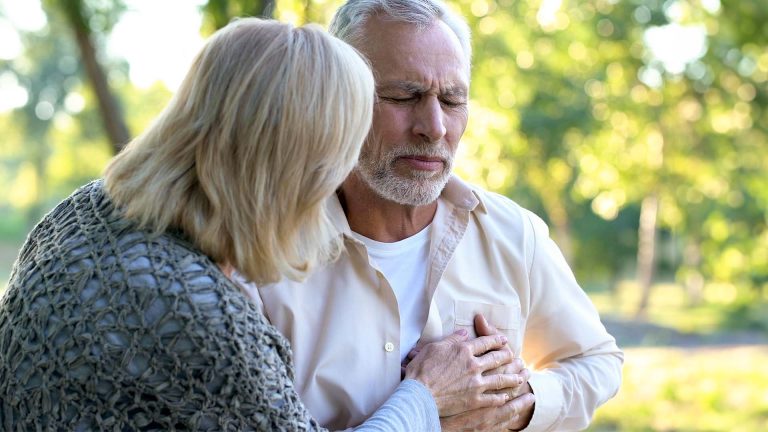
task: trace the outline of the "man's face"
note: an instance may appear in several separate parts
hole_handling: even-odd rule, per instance
[[[371,189],[384,198],[401,204],[417,206],[429,204],[437,199],[449,178],[458,144],[467,124],[469,72],[468,62],[454,33],[441,20],[420,31],[413,25],[373,17],[366,24],[367,42],[362,45],[361,50],[371,62],[376,81],[377,101],[374,108],[372,128],[363,147],[356,172]]]

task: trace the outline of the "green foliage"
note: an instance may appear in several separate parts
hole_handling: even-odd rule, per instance
[[[204,17],[203,32],[209,34],[227,25],[233,17],[242,17],[247,16],[264,17],[271,18],[274,5],[274,0],[208,0],[201,8]]]
[[[636,219],[645,196],[658,196],[661,202],[657,226],[664,249],[657,252],[661,272],[679,275],[681,283],[699,277],[712,281],[733,282],[739,289],[750,290],[766,278],[768,219],[768,180],[764,174],[768,168],[768,86],[768,57],[761,17],[768,13],[768,5],[757,2],[725,3],[719,10],[700,2],[635,0],[631,1],[563,1],[558,9],[545,14],[542,1],[466,0],[453,2],[470,21],[475,37],[472,115],[463,144],[469,161],[458,168],[464,176],[501,192],[542,213],[553,227],[554,235],[582,278],[597,279],[632,271],[637,245],[637,223],[626,220],[631,213]],[[670,24],[702,28],[707,51],[678,69],[657,57],[647,38],[650,33]]]
[[[23,215],[8,208],[0,208],[0,242],[11,243],[21,242],[25,236],[26,224]]]
[[[98,35],[109,33],[119,20],[122,14],[126,9],[125,3],[121,0],[42,0],[48,12],[55,9],[65,14],[69,22],[83,29],[88,33],[94,33]]]
[[[579,277],[587,285],[611,286],[634,273],[637,260],[639,218],[645,197],[659,197],[657,280],[666,278],[683,287],[681,307],[699,307],[701,292],[721,289],[736,312],[742,301],[768,284],[768,158],[768,38],[765,25],[768,3],[723,1],[643,0],[542,1],[538,0],[449,0],[450,5],[467,17],[473,32],[474,55],[470,122],[461,146],[457,172],[469,180],[508,195],[545,218]],[[125,9],[123,2],[70,0],[61,3],[45,1],[49,24],[42,32],[23,35],[25,50],[22,58],[0,62],[0,70],[12,73],[29,93],[28,105],[13,112],[1,113],[0,180],[11,186],[0,191],[0,210],[18,212],[28,225],[79,184],[99,175],[111,154],[93,96],[86,90],[79,55],[62,15],[78,8],[100,44]],[[341,0],[208,0],[202,7],[204,33],[210,33],[236,16],[273,14],[276,18],[298,24],[314,20],[326,25]],[[107,62],[113,87],[124,101],[127,122],[133,131],[141,131],[168,100],[170,93],[160,86],[144,91],[130,86],[124,62]],[[704,51],[677,69],[661,59],[648,41],[649,33],[668,25],[703,29]],[[50,105],[51,114],[40,116],[41,103]],[[81,100],[80,107],[72,109],[72,100]],[[738,320],[722,320],[729,327]]]
[[[768,304],[764,301],[757,301],[753,298],[752,300],[747,299],[736,302],[727,306],[721,323],[721,327],[730,329],[759,331],[768,333]]]
[[[460,149],[458,172],[466,179],[507,195],[546,218],[577,274],[603,315],[630,318],[641,294],[638,285],[632,281],[637,260],[639,218],[644,197],[659,196],[657,270],[647,319],[676,333],[718,334],[722,329],[768,331],[768,101],[768,3],[761,1],[718,1],[684,0],[561,0],[448,0],[449,4],[468,18],[473,34],[474,53],[470,121]],[[95,98],[87,89],[79,55],[62,15],[77,10],[100,48],[125,9],[124,3],[101,0],[44,1],[49,21],[44,31],[22,34],[25,50],[21,58],[0,62],[0,73],[11,73],[28,92],[29,103],[15,111],[0,113],[0,208],[0,293],[9,275],[11,264],[30,225],[76,187],[99,174],[113,153],[103,131]],[[768,430],[767,372],[768,352],[762,347],[701,350],[666,348],[627,348],[624,384],[618,396],[599,410],[591,431],[715,430],[746,431]],[[270,15],[297,24],[312,21],[327,24],[340,0],[208,0],[201,8],[204,34],[210,34],[237,16]],[[170,92],[159,84],[143,91],[127,81],[127,65],[116,58],[106,63],[113,89],[119,94],[130,130],[142,131],[169,100]],[[647,42],[648,32],[669,24],[704,28],[706,52],[676,70],[657,58]],[[647,334],[642,343],[669,344],[670,334]],[[555,10],[544,10],[547,4],[560,4]]]
[[[687,349],[665,348],[639,348],[626,350],[626,360],[622,387],[618,395],[599,410],[589,431],[760,431],[768,429],[768,399],[764,390],[768,387],[768,370],[763,366],[768,359],[768,350],[764,347],[737,347],[733,348]]]

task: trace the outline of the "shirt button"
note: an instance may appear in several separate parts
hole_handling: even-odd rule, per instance
[[[394,344],[390,342],[387,342],[384,346],[385,351],[388,352],[392,352],[394,349]]]

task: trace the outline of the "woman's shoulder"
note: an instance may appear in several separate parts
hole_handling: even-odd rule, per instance
[[[8,349],[0,355],[0,400],[19,400],[43,390],[42,382],[57,390],[54,399],[75,397],[90,408],[81,412],[61,412],[49,419],[58,425],[89,424],[88,412],[110,412],[117,416],[116,424],[135,424],[128,411],[140,409],[147,418],[160,418],[163,425],[188,424],[193,428],[206,426],[206,416],[189,419],[189,412],[203,412],[212,400],[221,400],[221,411],[212,410],[211,418],[229,419],[234,425],[246,418],[236,407],[226,408],[226,401],[236,397],[251,401],[254,416],[270,407],[270,399],[284,393],[292,378],[291,355],[287,342],[234,283],[230,282],[210,259],[179,237],[168,234],[154,235],[120,219],[97,182],[80,189],[54,209],[30,236],[26,253],[18,262],[0,309],[0,345]],[[170,406],[184,407],[158,417],[151,403],[137,408],[132,405],[143,389],[152,389]],[[27,373],[24,365],[42,365],[36,375]],[[32,417],[8,407],[8,415]]]
[[[152,269],[171,273],[180,266],[186,266],[190,260],[205,261],[204,256],[180,236],[166,233],[156,233],[140,227],[132,221],[125,218],[121,210],[116,207],[104,189],[103,181],[99,179],[82,186],[61,202],[38,223],[29,234],[20,252],[16,265],[19,271],[32,270],[39,272],[68,274],[96,271],[114,281],[146,269],[145,263],[150,261],[161,262],[165,265]]]
[[[91,314],[120,312],[126,325],[141,324],[150,327],[166,324],[161,330],[166,332],[178,325],[190,328],[188,322],[216,323],[207,327],[208,331],[226,337],[227,328],[249,326],[249,334],[263,333],[266,345],[276,345],[282,352],[284,343],[243,292],[220,271],[216,264],[181,236],[167,233],[154,233],[124,219],[105,192],[100,179],[80,188],[54,208],[31,232],[14,267],[8,289],[8,299],[17,309],[32,312],[35,304],[53,305],[52,313],[61,315],[81,313],[84,320]]]

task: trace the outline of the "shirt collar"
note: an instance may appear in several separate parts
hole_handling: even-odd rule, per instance
[[[469,212],[476,211],[476,210],[487,214],[487,210],[477,189],[473,186],[467,183],[455,175],[452,175],[446,185],[441,194],[439,199],[443,200],[455,207]],[[351,236],[351,230],[337,194],[333,194],[326,203],[329,217],[336,228],[340,233],[347,236]]]
[[[331,222],[340,234],[350,237],[352,232],[339,199],[338,194],[334,194],[327,200],[326,205],[327,213]]]
[[[486,214],[487,210],[476,187],[472,186],[461,179],[456,175],[452,175],[441,194],[440,198],[458,208],[471,212],[477,210]]]

